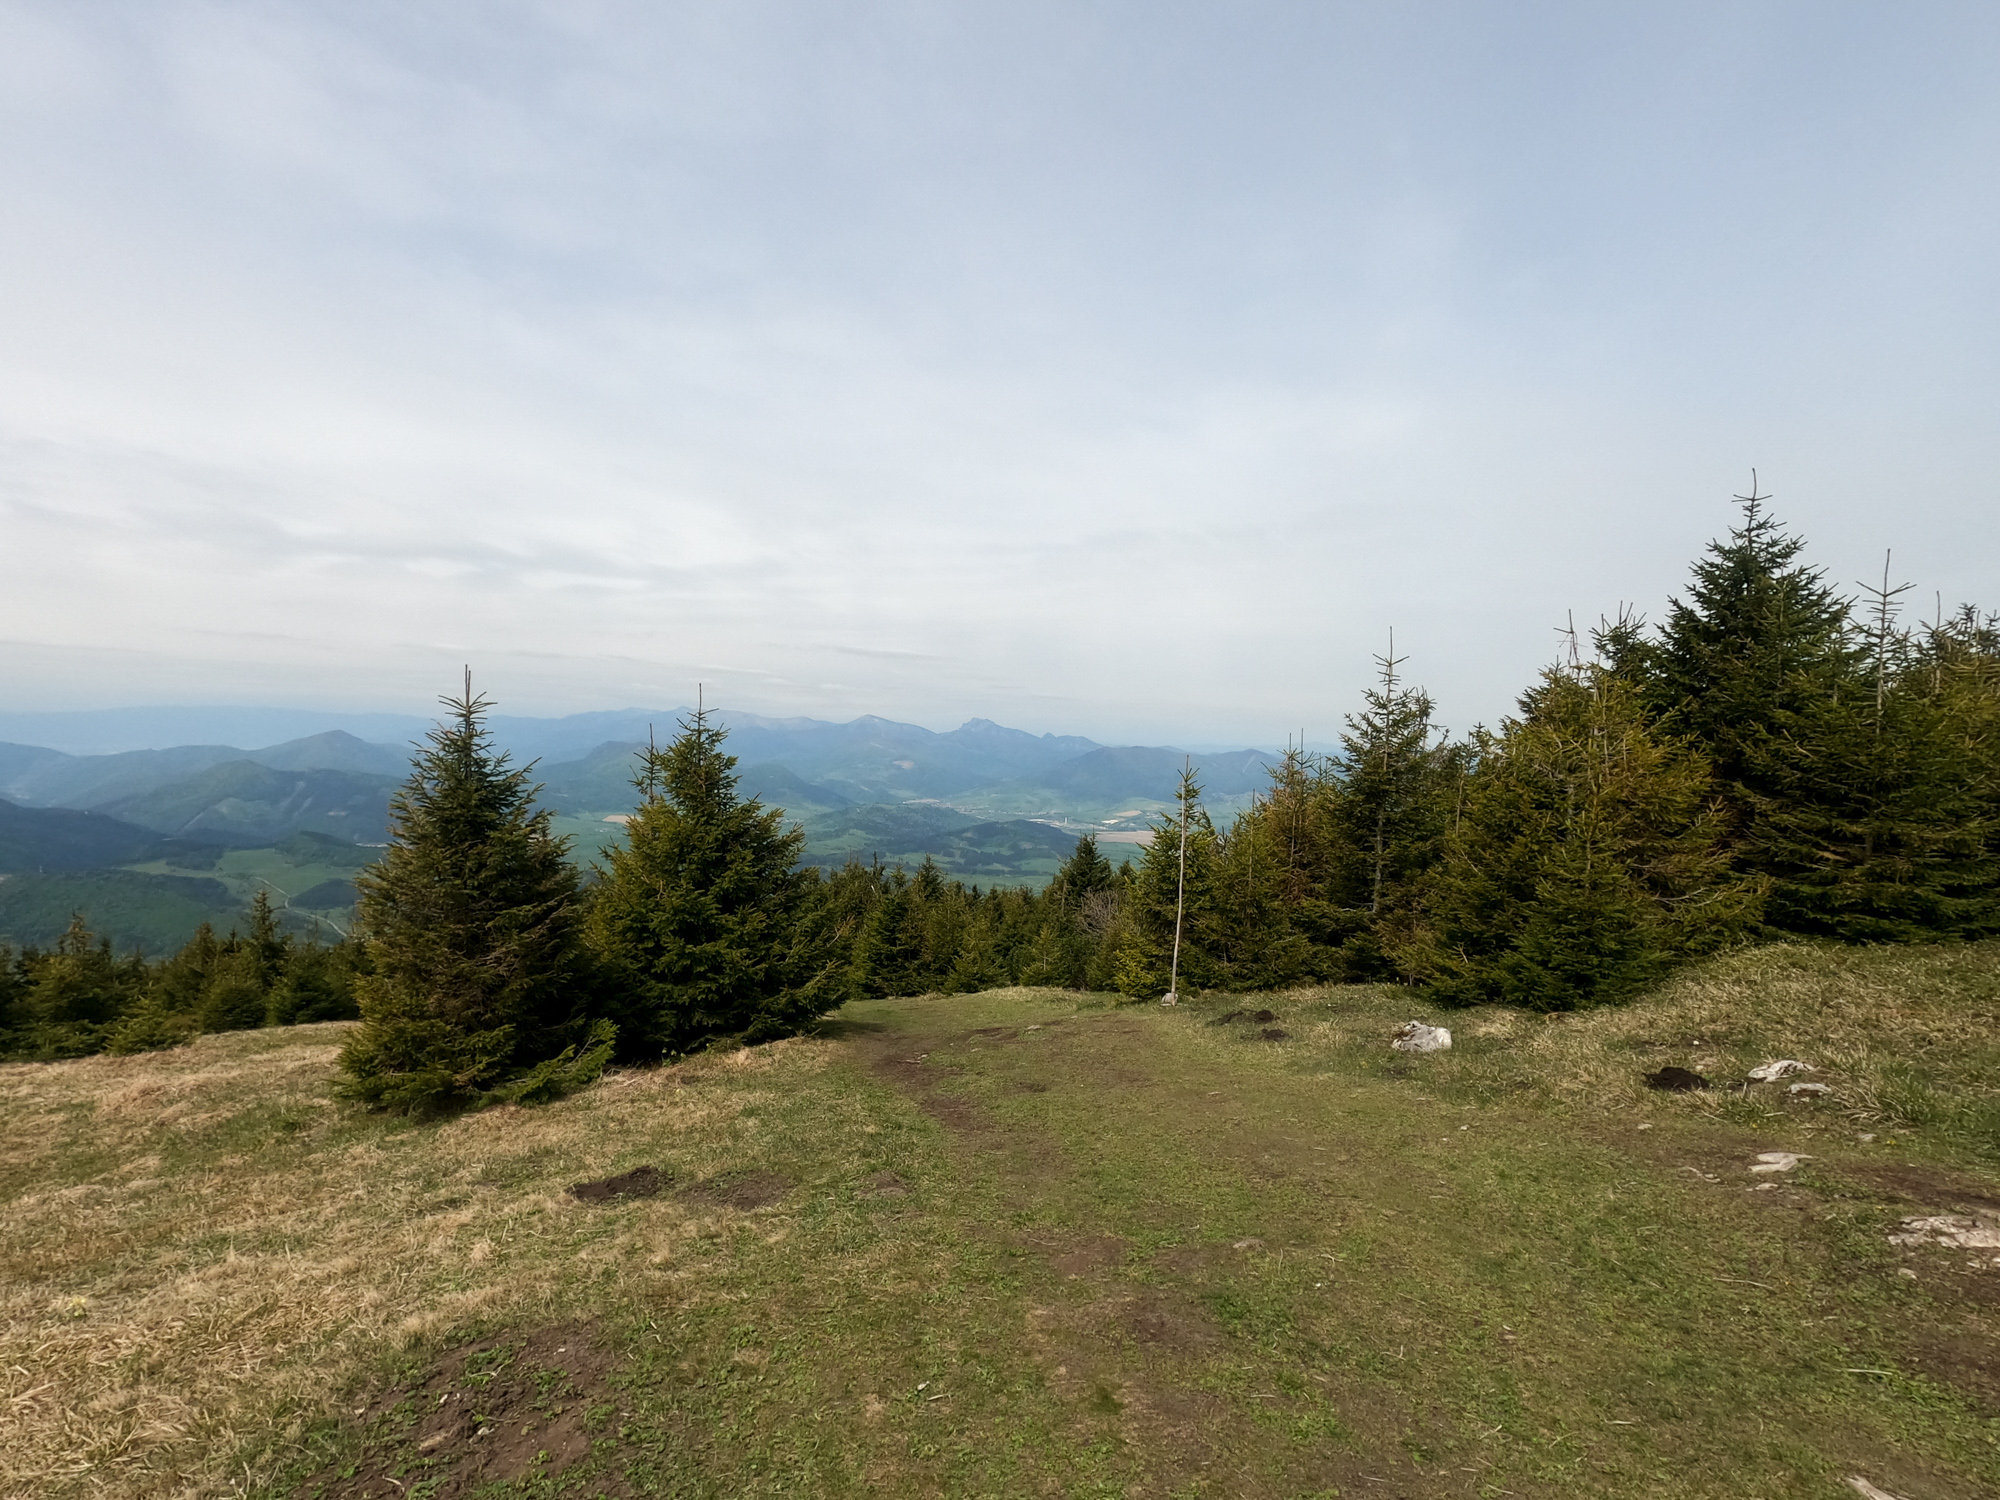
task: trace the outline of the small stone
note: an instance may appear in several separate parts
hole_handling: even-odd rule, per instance
[[[1831,1094],[1832,1090],[1830,1086],[1823,1083],[1811,1082],[1796,1082],[1788,1086],[1787,1093],[1792,1096],[1821,1096]]]
[[[1400,1027],[1392,1034],[1391,1045],[1394,1050],[1413,1053],[1426,1053],[1448,1050],[1452,1047],[1452,1035],[1449,1029],[1411,1020]]]
[[[1914,1280],[1918,1279],[1917,1274],[1914,1270],[1907,1268],[1899,1268],[1897,1274],[1899,1278]]]
[[[1750,1070],[1748,1076],[1752,1082],[1776,1082],[1793,1074],[1814,1071],[1808,1064],[1796,1059],[1779,1059],[1766,1062]]]
[[[1902,1246],[1933,1244],[1965,1249],[2000,1249],[2000,1217],[1952,1215],[1909,1217],[1902,1221],[1902,1233],[1889,1236],[1890,1243]]]
[[[1747,1169],[1753,1173],[1775,1173],[1792,1171],[1801,1161],[1813,1159],[1800,1154],[1780,1151],[1759,1153],[1755,1163]]]

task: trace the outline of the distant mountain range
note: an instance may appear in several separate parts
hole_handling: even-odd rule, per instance
[[[719,712],[749,791],[800,816],[860,804],[942,800],[975,813],[1082,821],[1171,802],[1186,752],[1168,747],[1106,747],[1081,736],[1034,735],[979,719],[942,733],[869,715],[841,725],[803,718],[783,720]],[[204,743],[83,755],[39,745],[0,742],[0,797],[28,806],[101,810],[164,834],[254,844],[302,826],[347,833],[357,842],[380,841],[386,794],[408,771],[411,747],[369,741],[334,728],[258,749]],[[634,805],[632,780],[649,725],[662,739],[674,732],[681,710],[622,710],[553,720],[494,720],[519,764],[532,764],[548,805],[569,813],[612,812]],[[1193,755],[1211,802],[1231,806],[1259,790],[1276,758],[1261,750]],[[592,739],[608,729],[627,733]]]
[[[45,942],[67,917],[66,901],[119,913],[118,933],[149,944],[191,922],[238,910],[256,888],[276,891],[303,913],[336,913],[353,899],[349,872],[388,839],[388,807],[426,723],[380,715],[347,721],[378,735],[387,727],[406,741],[386,744],[326,719],[287,711],[231,710],[243,725],[309,726],[312,732],[250,750],[214,743],[135,747],[130,738],[225,711],[134,710],[85,715],[0,715],[0,730],[40,729],[68,744],[116,744],[119,748],[88,754],[43,743],[0,743],[0,939]],[[850,857],[908,863],[933,857],[948,873],[979,882],[1038,882],[1054,872],[1084,830],[1132,837],[1172,802],[1183,764],[1195,764],[1210,812],[1223,816],[1263,789],[1277,757],[1256,749],[1197,755],[1166,747],[1106,747],[1081,736],[1034,735],[978,718],[944,734],[870,715],[843,723],[719,712],[745,793],[783,810],[807,832],[806,862],[834,867]],[[664,743],[687,711],[631,709],[546,720],[494,717],[495,739],[540,783],[542,804],[557,813],[587,855],[596,830],[638,804],[633,781],[649,732]],[[1136,854],[1134,844],[1112,842],[1106,852]],[[103,899],[81,899],[105,875]],[[294,881],[310,865],[310,890]]]

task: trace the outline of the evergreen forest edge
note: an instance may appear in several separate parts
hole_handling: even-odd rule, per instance
[[[640,760],[637,807],[602,867],[580,872],[536,803],[529,772],[493,751],[469,678],[393,801],[393,845],[361,878],[356,937],[328,947],[284,933],[261,897],[241,934],[207,929],[163,961],[116,957],[80,915],[51,950],[0,948],[0,1056],[34,1060],[172,1046],[202,1032],[359,1017],[341,1057],[350,1097],[412,1112],[554,1097],[589,1082],[610,1059],[637,1062],[797,1033],[855,996],[970,992],[1008,983],[1112,991],[1147,1000],[1167,991],[1178,923],[1180,989],[1252,991],[1338,982],[1404,982],[1445,1006],[1497,1003],[1555,1012],[1624,1001],[1680,963],[1750,941],[1782,938],[1855,943],[1960,941],[2000,934],[2000,620],[1971,606],[1908,628],[1889,582],[1848,599],[1813,568],[1752,487],[1737,527],[1710,548],[1658,627],[1627,615],[1569,642],[1498,727],[1448,740],[1391,654],[1331,756],[1288,752],[1263,796],[1224,828],[1211,822],[1192,773],[1140,861],[1115,871],[1087,835],[1046,890],[979,889],[923,866],[800,866],[800,831],[738,789],[725,731],[699,710]]]

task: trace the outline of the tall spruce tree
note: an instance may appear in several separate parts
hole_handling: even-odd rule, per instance
[[[1863,676],[1816,706],[1809,717],[1812,753],[1783,760],[1775,794],[1762,809],[1763,847],[1778,878],[1769,908],[1772,922],[1789,930],[1855,941],[1907,941],[1984,936],[2000,929],[2000,862],[1996,862],[1990,740],[1993,712],[1977,695],[1952,690],[1926,662],[1926,652],[1896,621],[1896,594],[1884,578],[1862,631]]]
[[[1731,874],[1721,836],[1723,821],[1706,764],[1698,753],[1649,730],[1634,684],[1602,666],[1584,664],[1550,667],[1497,735],[1479,733],[1463,808],[1440,861],[1424,879],[1421,919],[1394,939],[1395,958],[1447,1003],[1506,1002],[1540,1010],[1578,1009],[1625,999],[1677,959],[1712,950],[1744,932],[1757,916],[1758,882]]]
[[[1731,816],[1731,848],[1738,867],[1769,879],[1766,921],[1775,929],[1854,941],[1903,941],[2000,931],[1995,894],[1995,807],[1980,747],[1987,737],[1977,695],[1961,692],[1896,623],[1897,595],[1885,575],[1867,619],[1855,620],[1851,604],[1799,559],[1804,542],[1783,532],[1753,482],[1740,525],[1697,566],[1688,600],[1675,602],[1656,642],[1617,642],[1667,731],[1688,738],[1709,758]]]
[[[1322,813],[1320,904],[1306,929],[1337,949],[1327,975],[1350,981],[1386,980],[1396,972],[1384,946],[1407,913],[1414,882],[1438,859],[1464,772],[1464,747],[1439,742],[1429,693],[1403,680],[1392,642],[1389,654],[1376,657],[1378,682],[1364,692],[1361,712],[1348,716],[1338,757],[1322,767],[1316,789]]]
[[[607,851],[609,869],[593,897],[588,927],[589,942],[623,997],[618,1011],[628,1056],[680,1053],[722,1037],[755,1042],[795,1033],[846,999],[845,981],[827,926],[815,916],[821,888],[816,873],[795,870],[804,834],[782,826],[782,812],[737,795],[736,759],[720,748],[728,732],[699,707],[667,748],[648,747],[636,785],[643,798],[625,827],[625,845]]]
[[[546,810],[537,810],[528,768],[515,769],[492,748],[487,699],[474,696],[468,670],[462,696],[442,698],[449,717],[430,732],[408,779],[391,800],[392,840],[382,859],[358,877],[358,921],[368,938],[372,968],[357,984],[362,1023],[341,1053],[346,1093],[373,1106],[415,1112],[442,1110],[502,1097],[540,1098],[594,1078],[609,1052],[612,1027],[587,1022],[577,874]]]
[[[1737,496],[1743,520],[1696,565],[1688,596],[1672,600],[1657,640],[1643,643],[1616,632],[1619,665],[1640,684],[1649,708],[1671,734],[1694,744],[1708,761],[1732,821],[1731,838],[1738,864],[1783,882],[1800,874],[1795,840],[1773,823],[1811,790],[1801,772],[1839,727],[1837,708],[1855,709],[1866,667],[1849,629],[1850,602],[1826,582],[1823,571],[1799,561],[1805,545],[1771,515],[1753,476],[1750,495]]]
[[[1133,997],[1160,997],[1172,982],[1183,992],[1223,986],[1227,969],[1226,935],[1221,929],[1221,903],[1218,898],[1220,838],[1201,800],[1203,790],[1192,769],[1182,775],[1174,812],[1157,820],[1127,895],[1132,930],[1120,947],[1114,981],[1120,992]],[[1178,973],[1174,970],[1178,927]]]
[[[1394,657],[1392,644],[1390,654],[1375,658],[1379,671],[1378,684],[1365,691],[1362,712],[1349,716],[1342,738],[1341,793],[1336,807],[1345,834],[1342,867],[1337,873],[1345,904],[1379,915],[1400,884],[1421,869],[1441,828],[1438,801],[1434,793],[1441,758],[1433,745],[1432,700],[1423,689],[1406,685],[1397,672],[1407,658]]]

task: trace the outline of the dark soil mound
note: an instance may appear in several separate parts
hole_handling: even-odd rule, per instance
[[[714,1178],[686,1189],[681,1196],[688,1202],[748,1211],[769,1206],[783,1198],[793,1186],[790,1180],[776,1173],[758,1172],[738,1176]]]
[[[1234,1009],[1214,1018],[1209,1024],[1215,1026],[1221,1026],[1245,1016],[1246,1012],[1241,1009]]]
[[[454,1500],[515,1481],[591,1495],[621,1498],[632,1494],[616,1456],[619,1399],[607,1380],[615,1362],[588,1324],[569,1324],[522,1336],[478,1341],[447,1353],[425,1378],[372,1400],[359,1420],[364,1432],[359,1453],[334,1462],[295,1491],[300,1500],[346,1500],[419,1494],[438,1500]]]
[[[1290,1033],[1280,1028],[1274,1027],[1268,1027],[1261,1030],[1258,1034],[1261,1039],[1269,1041],[1280,1041],[1289,1039]]]
[[[1261,1025],[1267,1025],[1279,1019],[1275,1013],[1267,1009],[1260,1009],[1252,1014],[1249,1019]]]
[[[1649,1089],[1658,1091],[1687,1092],[1710,1088],[1710,1082],[1700,1074],[1684,1068],[1670,1065],[1643,1076],[1643,1081]]]
[[[649,1165],[639,1167],[629,1172],[597,1181],[571,1185],[567,1190],[572,1197],[585,1202],[602,1203],[627,1198],[644,1198],[658,1195],[667,1184],[668,1178],[655,1167]]]

